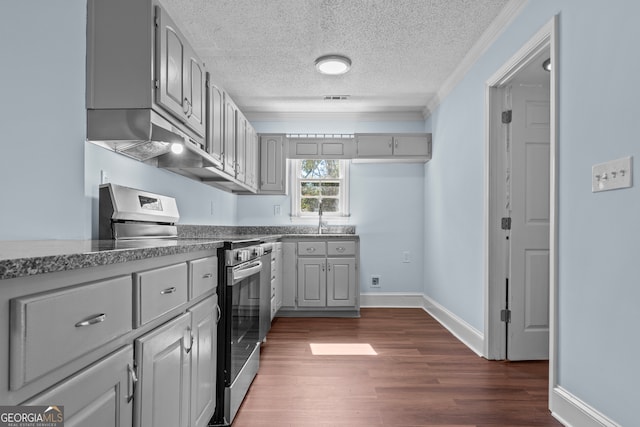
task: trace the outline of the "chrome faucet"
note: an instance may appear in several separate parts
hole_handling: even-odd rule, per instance
[[[322,234],[322,230],[325,225],[327,224],[322,221],[322,212],[323,214],[322,206],[322,202],[320,201],[318,213],[318,219],[319,217],[318,226],[318,234]]]

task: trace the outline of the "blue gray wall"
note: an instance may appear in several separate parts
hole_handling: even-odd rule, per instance
[[[47,0],[4,0],[0,14],[0,49],[6,59],[0,68],[0,84],[3,100],[0,104],[0,120],[2,124],[0,163],[0,240],[81,239],[97,237],[97,201],[101,170],[105,170],[111,182],[158,192],[176,197],[181,209],[181,223],[230,225],[236,221],[236,196],[120,156],[109,151],[86,143],[85,76],[86,0],[51,1]]]
[[[351,217],[347,220],[349,224],[354,224],[361,240],[360,286],[362,292],[422,293],[424,246],[423,237],[424,197],[424,164],[371,164],[355,163],[350,166],[350,199]],[[291,120],[284,122],[252,122],[259,133],[331,133],[384,132],[424,132],[424,121],[368,122],[353,120]],[[291,200],[289,196],[240,196],[238,200],[238,223],[244,225],[291,224],[290,212]],[[372,289],[369,285],[371,275],[380,275],[382,287]],[[411,253],[411,263],[404,263],[402,257],[405,250]],[[281,205],[281,215],[274,216],[273,205]]]
[[[529,2],[522,13],[485,54],[427,121],[427,128],[433,131],[434,157],[425,167],[425,293],[483,332],[483,259],[484,99],[485,82],[555,14],[559,14],[559,106],[559,226],[558,244],[559,358],[558,363],[559,385],[620,425],[638,425],[640,366],[637,362],[640,349],[637,328],[640,323],[640,285],[640,264],[637,260],[640,249],[640,190],[636,181],[632,189],[591,194],[591,168],[594,164],[630,155],[640,159],[637,126],[640,109],[635,82],[640,74],[640,56],[638,52],[640,3],[631,1],[538,0]]]

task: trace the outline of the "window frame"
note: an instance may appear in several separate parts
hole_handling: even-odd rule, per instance
[[[339,201],[341,208],[340,212],[323,212],[323,218],[341,219],[350,217],[350,208],[349,183],[350,167],[351,161],[348,159],[315,159],[291,159],[292,164],[290,169],[291,171],[291,215],[292,219],[318,219],[318,211],[310,212],[303,212],[300,207],[302,197],[300,187],[302,181],[329,182],[340,181],[340,192]],[[306,180],[300,177],[302,162],[306,160],[334,160],[339,162],[341,178],[319,179]]]

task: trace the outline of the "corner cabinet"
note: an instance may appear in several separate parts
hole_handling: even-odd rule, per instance
[[[259,155],[260,171],[259,194],[276,194],[285,195],[287,191],[286,179],[287,175],[286,171],[287,161],[286,155],[287,151],[287,141],[285,135],[281,134],[261,134],[259,142]]]
[[[427,133],[421,134],[355,134],[356,146],[356,159],[382,160],[393,161],[406,161],[425,162],[431,159],[431,134]]]
[[[279,316],[334,316],[359,317],[359,289],[358,274],[359,238],[323,238],[319,237],[284,241],[283,303],[278,313]]]

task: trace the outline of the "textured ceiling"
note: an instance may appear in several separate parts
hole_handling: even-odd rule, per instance
[[[215,82],[227,91],[243,111],[272,113],[341,112],[421,112],[503,8],[510,0],[161,0],[205,63]],[[342,54],[351,58],[353,65],[349,73],[339,76],[324,76],[315,71],[314,62],[317,57],[328,54]],[[347,101],[324,101],[325,95],[350,95]]]

